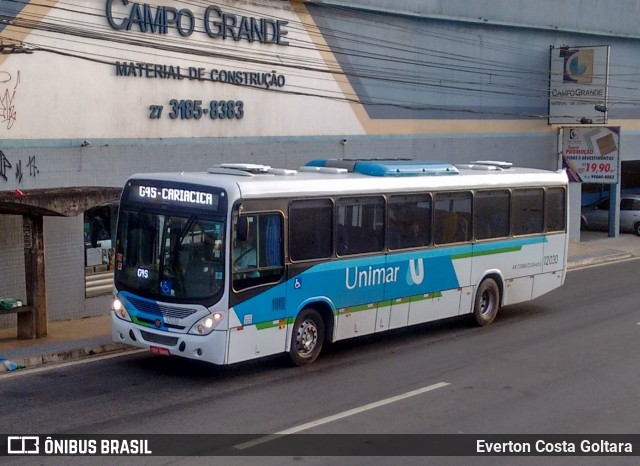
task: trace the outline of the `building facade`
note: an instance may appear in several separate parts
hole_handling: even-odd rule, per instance
[[[608,125],[621,127],[622,182],[638,179],[636,167],[640,122],[640,36],[637,31],[640,5],[631,0],[571,1],[445,0],[424,2],[415,0],[289,1],[261,0],[216,2],[93,0],[71,3],[55,0],[21,1],[0,3],[0,295],[25,299],[29,286],[25,248],[30,240],[25,218],[42,218],[46,304],[49,321],[100,315],[109,310],[108,284],[110,236],[115,223],[113,203],[127,177],[136,172],[204,170],[220,162],[250,162],[294,169],[313,158],[412,158],[458,162],[486,159],[505,160],[524,166],[549,169],[559,168],[559,124],[549,123],[550,50],[566,47],[608,46],[606,99],[594,102],[604,108]],[[580,211],[580,185],[571,189],[572,210]],[[15,325],[15,316],[0,316],[0,328]],[[573,213],[571,229],[579,232],[579,218]]]

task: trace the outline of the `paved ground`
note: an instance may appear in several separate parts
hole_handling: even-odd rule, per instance
[[[110,334],[111,330],[109,310],[105,310],[105,315],[97,317],[50,323],[48,329],[48,336],[42,339],[32,340],[17,339],[16,329],[0,329],[0,373],[11,363],[30,368],[50,364],[132,349],[133,348],[112,342]],[[616,238],[609,238],[605,232],[582,232],[581,242],[569,243],[569,270],[577,268],[636,257],[640,257],[640,237],[630,234],[622,234]]]

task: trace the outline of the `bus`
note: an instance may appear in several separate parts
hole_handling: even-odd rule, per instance
[[[205,172],[137,174],[127,180],[120,201],[115,248],[114,296],[111,315],[113,340],[164,355],[173,355],[223,365],[286,352],[297,366],[314,362],[325,345],[337,341],[466,314],[481,327],[491,324],[502,306],[529,301],[561,286],[565,280],[568,242],[568,180],[565,172],[514,167],[508,162],[482,161],[458,164],[411,160],[362,160],[330,159],[312,161],[294,171],[255,164],[219,164]]]

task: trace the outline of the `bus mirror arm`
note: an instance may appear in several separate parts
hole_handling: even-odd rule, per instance
[[[248,217],[243,215],[239,215],[238,220],[236,226],[236,239],[240,241],[246,241],[248,237],[249,224],[248,223]]]

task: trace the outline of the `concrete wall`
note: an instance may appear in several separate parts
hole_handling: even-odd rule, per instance
[[[342,7],[350,6],[378,11],[391,11],[425,17],[491,24],[507,24],[539,29],[564,30],[609,36],[613,35],[638,37],[637,19],[640,14],[640,4],[635,0],[466,0],[348,0],[344,1],[316,0],[317,3]]]
[[[504,159],[527,167],[556,169],[556,132],[533,132],[511,134],[405,135],[388,135],[370,136],[345,134],[336,136],[285,138],[245,138],[199,139],[161,144],[148,143],[128,144],[124,141],[95,140],[89,147],[2,148],[5,158],[13,165],[20,163],[24,166],[31,156],[37,161],[38,173],[25,173],[20,183],[10,179],[15,189],[25,190],[43,188],[85,186],[104,186],[121,187],[129,175],[137,172],[170,171],[200,171],[222,162],[242,162],[263,163],[278,167],[297,168],[311,159],[337,157],[408,157],[455,162],[465,162],[481,159]]]
[[[45,254],[45,276],[47,291],[47,300],[49,321],[63,320],[84,317],[85,313],[84,252],[83,227],[83,216],[74,217],[44,217]]]
[[[26,293],[24,274],[24,251],[22,231],[22,216],[0,215],[0,296],[21,299],[25,299]],[[17,321],[15,315],[8,315],[4,316],[0,316],[0,328],[15,326]]]

